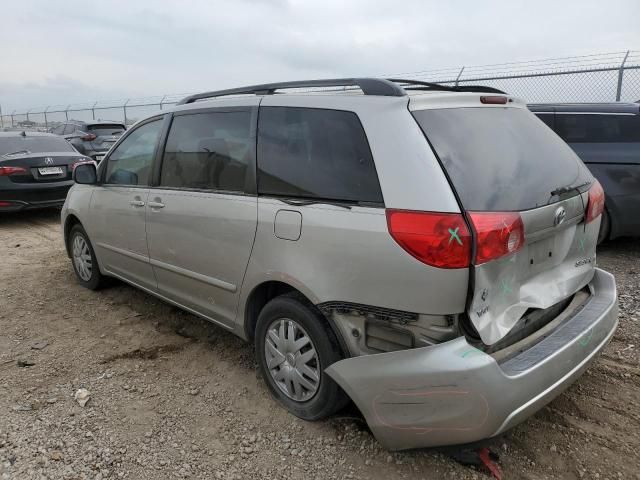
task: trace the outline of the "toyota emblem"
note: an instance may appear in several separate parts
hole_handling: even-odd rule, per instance
[[[566,211],[564,207],[560,207],[555,211],[554,218],[554,226],[557,226],[563,223],[566,217]]]

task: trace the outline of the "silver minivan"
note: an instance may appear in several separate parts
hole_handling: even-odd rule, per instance
[[[260,371],[273,395],[292,413],[306,420],[322,419],[354,401],[380,443],[392,450],[472,442],[501,434],[539,410],[577,379],[611,338],[618,323],[616,287],[613,276],[597,268],[595,250],[604,198],[602,189],[572,150],[517,99],[487,87],[454,88],[414,81],[358,78],[273,84],[198,94],[136,124],[120,138],[99,165],[78,165],[62,214],[64,237],[79,283],[97,290],[107,277],[115,277],[206,319],[254,343]]]

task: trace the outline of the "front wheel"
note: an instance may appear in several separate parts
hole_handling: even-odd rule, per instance
[[[96,290],[105,284],[105,277],[100,273],[95,254],[89,239],[85,231],[81,225],[77,224],[72,227],[68,237],[69,249],[75,274],[78,281],[84,287],[92,290]]]
[[[307,305],[298,298],[286,295],[273,299],[263,308],[258,318],[255,340],[257,359],[260,371],[271,392],[291,413],[305,420],[317,420],[328,416],[346,405],[348,398],[341,389],[324,371],[330,365],[343,358],[335,335],[312,305]]]

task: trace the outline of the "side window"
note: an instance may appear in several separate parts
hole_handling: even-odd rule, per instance
[[[75,129],[75,125],[73,124],[66,124],[64,128],[63,134],[66,135],[73,133],[73,132]]]
[[[253,142],[250,137],[251,129],[251,113],[247,111],[234,111],[232,112],[209,112],[175,116],[168,136],[162,163],[160,185],[170,187],[217,190],[239,192],[244,191],[248,163],[253,159]]]
[[[640,142],[640,116],[636,115],[594,114],[557,114],[556,119],[556,131],[567,143],[619,143]]]
[[[155,149],[161,132],[162,120],[158,119],[139,127],[128,136],[109,156],[106,172],[106,184],[133,185],[148,185]]]
[[[381,203],[383,200],[373,160],[363,128],[356,114],[351,112],[321,109],[278,107],[264,107],[260,109],[258,143],[258,190],[260,194],[281,196]]]
[[[62,135],[64,131],[65,125],[63,124],[54,128],[52,131],[53,134]]]

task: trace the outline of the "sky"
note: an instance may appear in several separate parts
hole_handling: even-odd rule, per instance
[[[466,65],[477,65],[640,49],[640,0],[552,0],[457,1],[291,0],[105,0],[93,2],[70,0],[0,0],[0,104],[3,113],[34,107],[209,90],[274,81],[403,73]]]

